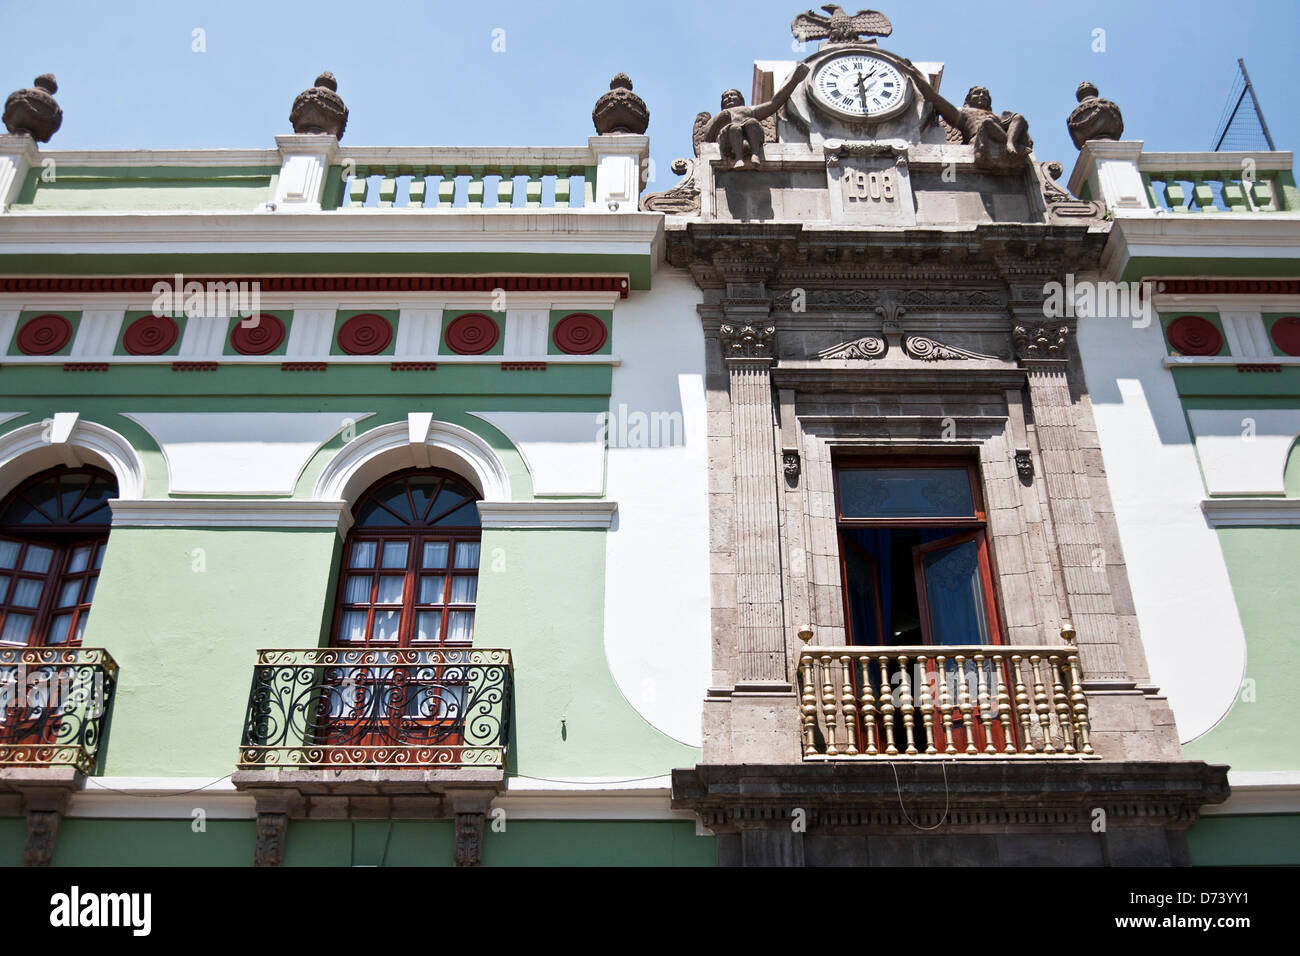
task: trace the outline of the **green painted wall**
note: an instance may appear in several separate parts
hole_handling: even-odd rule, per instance
[[[1208,816],[1200,818],[1188,831],[1188,845],[1192,863],[1197,866],[1300,865],[1300,815],[1264,814],[1247,816]]]
[[[222,777],[233,771],[244,718],[256,649],[266,647],[318,647],[332,598],[331,566],[339,535],[331,529],[226,529],[116,528],[112,532],[83,644],[107,648],[121,667],[102,754],[102,772],[109,775]]]
[[[674,768],[695,765],[701,752],[671,740],[650,726],[625,700],[610,674],[604,647],[605,531],[594,529],[489,529],[484,531],[475,640],[478,646],[511,648],[515,671],[515,700],[508,771],[533,778],[568,779],[591,777],[637,778],[667,774]]]
[[[484,831],[483,866],[713,866],[716,862],[715,839],[696,836],[690,821],[507,821],[504,832]],[[195,833],[190,820],[68,818],[61,824],[53,865],[64,866],[250,866],[257,834],[253,820],[208,820],[205,832]],[[299,821],[289,823],[284,862],[286,866],[452,866],[455,826],[451,820],[413,821]],[[20,865],[25,832],[23,818],[0,818],[0,867]]]
[[[1296,568],[1300,567],[1300,527],[1227,527],[1217,529],[1247,644],[1245,680],[1254,682],[1242,689],[1227,716],[1206,734],[1183,746],[1187,758],[1229,764],[1234,771],[1300,770],[1300,756],[1287,729],[1294,723],[1294,692],[1300,680],[1300,643],[1296,639],[1296,621],[1300,619],[1300,591],[1296,587]]]

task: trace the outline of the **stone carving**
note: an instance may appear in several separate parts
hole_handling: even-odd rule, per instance
[[[785,448],[782,453],[783,463],[783,472],[787,481],[792,485],[797,484],[801,469],[800,457],[797,449]]]
[[[776,330],[775,325],[760,325],[746,324],[742,326],[723,324],[719,328],[724,357],[729,360],[771,360]]]
[[[458,867],[480,866],[485,813],[462,812],[455,815],[454,865]]]
[[[901,297],[895,292],[887,291],[880,294],[874,311],[883,318],[885,332],[902,330],[900,324],[902,316],[906,313],[906,309],[903,305]]]
[[[730,163],[733,169],[757,168],[762,164],[765,136],[762,121],[775,114],[786,102],[798,84],[809,72],[808,65],[800,63],[782,88],[767,103],[745,106],[743,95],[735,88],[722,93],[720,112],[711,117],[703,131],[703,140],[718,143],[724,163]]]
[[[62,124],[62,111],[53,96],[58,88],[53,74],[44,74],[35,78],[33,87],[18,90],[10,94],[6,100],[3,115],[4,126],[10,134],[29,135],[37,142],[48,142]]]
[[[341,140],[348,120],[348,110],[337,92],[337,81],[331,72],[324,72],[317,77],[313,87],[302,92],[295,98],[289,118],[295,133],[332,135]]]
[[[795,38],[804,42],[811,40],[827,39],[829,44],[855,43],[863,36],[887,37],[892,34],[892,24],[886,15],[873,10],[862,10],[850,17],[840,5],[826,4],[820,8],[830,15],[823,16],[811,10],[797,15],[792,22],[791,31]]]
[[[938,308],[953,309],[999,310],[1005,307],[1006,301],[1002,293],[980,290],[912,290],[902,294],[901,303],[905,306],[920,309]],[[883,294],[866,290],[812,289],[805,292],[804,300],[806,305],[825,308],[862,309],[876,310]],[[776,296],[775,307],[788,309],[793,301],[794,293],[788,290]]]
[[[1023,167],[1028,161],[1033,145],[1025,118],[1019,114],[1005,111],[999,115],[992,112],[991,95],[986,87],[972,86],[961,109],[956,107],[937,92],[910,60],[902,60],[922,96],[930,102],[943,120],[962,134],[962,143],[974,146],[974,159],[977,169],[1013,171]]]
[[[1018,448],[1015,453],[1015,462],[1018,476],[1022,482],[1027,485],[1031,483],[1034,475],[1034,467],[1030,450],[1027,448]]]
[[[1097,87],[1089,81],[1083,81],[1075,91],[1078,104],[1067,118],[1067,128],[1076,147],[1081,149],[1085,142],[1096,140],[1112,141],[1122,138],[1124,124],[1119,107],[1111,101],[1099,97]]]
[[[1050,223],[1059,223],[1104,221],[1105,208],[1103,203],[1096,201],[1088,201],[1075,198],[1066,190],[1055,182],[1064,172],[1060,163],[1053,161],[1038,164],[1040,178],[1043,188],[1043,197]]]
[[[916,335],[908,335],[904,341],[903,350],[912,357],[924,361],[951,360],[995,360],[997,356],[983,354],[954,346],[946,345],[926,336]]]
[[[633,92],[633,83],[625,73],[620,72],[610,81],[609,90],[598,99],[592,111],[592,120],[598,134],[602,135],[618,133],[645,134],[649,121],[649,111],[643,99]]]
[[[260,867],[277,867],[282,864],[288,824],[288,814],[260,812],[257,816],[254,865]]]
[[[879,336],[869,335],[858,339],[823,350],[818,353],[818,358],[825,359],[871,360],[880,358],[886,354],[888,347],[884,339]]]
[[[692,141],[695,158],[678,158],[673,161],[670,168],[675,174],[683,177],[675,186],[665,191],[650,193],[644,196],[641,202],[641,210],[655,211],[667,214],[694,215],[699,213],[701,208],[700,191],[697,180],[700,145],[704,140],[704,133],[709,124],[712,114],[703,111],[698,113],[693,124]]]
[[[897,165],[906,165],[907,147],[905,143],[883,142],[849,143],[834,139],[830,139],[823,142],[823,149],[826,156],[826,164],[828,168],[834,168],[840,165],[841,158],[851,156],[878,157],[883,156],[895,158]]]
[[[1068,358],[1067,343],[1070,330],[1068,325],[1048,322],[1029,324],[1017,324],[1013,330],[1013,343],[1017,357],[1023,361],[1064,361]]]
[[[52,860],[62,813],[51,810],[27,810],[27,832],[23,852],[23,865],[28,866],[49,866]]]

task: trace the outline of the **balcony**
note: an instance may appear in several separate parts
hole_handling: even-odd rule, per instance
[[[105,718],[114,688],[118,666],[107,650],[92,648],[25,647],[21,648],[0,648],[0,768],[39,769],[61,768],[88,774],[94,771]]]
[[[1034,646],[955,645],[943,646],[809,646],[804,647],[800,661],[802,737],[805,760],[847,759],[860,760],[899,759],[1096,758],[1091,745],[1088,701],[1083,691],[1078,653],[1074,645]]]
[[[427,770],[466,767],[488,770],[504,768],[511,700],[512,668],[509,650],[470,648],[393,648],[259,649],[238,760],[240,771],[345,769]]]

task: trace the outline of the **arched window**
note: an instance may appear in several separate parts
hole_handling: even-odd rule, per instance
[[[470,644],[473,636],[481,535],[476,493],[468,483],[451,473],[434,469],[420,469],[387,476],[361,496],[354,510],[355,522],[346,542],[333,635],[335,646],[413,647]]]
[[[106,546],[111,518],[108,500],[117,494],[116,482],[112,475],[99,469],[58,467],[32,477],[12,491],[0,506],[0,646],[79,646],[84,632]]]

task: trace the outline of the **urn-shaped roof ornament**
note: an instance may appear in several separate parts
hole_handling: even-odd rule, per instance
[[[1076,97],[1079,102],[1067,119],[1067,126],[1075,147],[1081,149],[1085,142],[1095,140],[1117,140],[1122,137],[1124,126],[1120,109],[1115,103],[1099,97],[1097,87],[1089,81],[1083,81],[1076,90]]]
[[[610,89],[598,99],[593,109],[592,118],[597,133],[601,135],[619,133],[644,134],[649,124],[649,112],[645,103],[633,90],[633,83],[626,74],[620,72],[610,82]]]
[[[3,115],[3,122],[9,134],[29,134],[36,142],[47,142],[62,124],[62,111],[53,96],[58,88],[53,74],[44,74],[35,78],[33,87],[16,91],[10,94],[6,100]]]
[[[348,109],[337,92],[337,82],[333,74],[327,71],[318,76],[313,87],[302,92],[295,98],[289,119],[296,134],[316,134],[331,135],[338,139],[342,138],[348,119]]]

